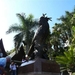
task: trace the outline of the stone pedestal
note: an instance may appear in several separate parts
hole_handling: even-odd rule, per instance
[[[34,63],[28,64],[29,65],[22,66],[18,68],[18,75],[60,75],[60,68],[58,64],[56,62],[44,59],[38,58],[36,58]]]

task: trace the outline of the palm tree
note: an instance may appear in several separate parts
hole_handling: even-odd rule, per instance
[[[27,52],[31,43],[32,37],[33,37],[35,28],[38,26],[38,22],[37,21],[33,19],[33,15],[31,14],[27,17],[26,18],[25,14],[17,14],[18,19],[19,17],[20,23],[21,24],[14,24],[11,26],[9,28],[6,33],[8,34],[12,32],[17,32],[17,33],[14,37],[14,42],[15,46],[17,49],[18,51],[18,49],[20,46],[20,45],[22,42],[23,41],[26,46],[26,50]]]

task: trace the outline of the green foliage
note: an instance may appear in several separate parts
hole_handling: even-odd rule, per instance
[[[69,49],[69,50],[64,52],[64,55],[56,56],[56,62],[60,64],[61,68],[61,70],[74,71],[75,71],[74,68],[75,70],[74,66],[75,68],[75,49],[73,45],[71,45]]]
[[[50,35],[50,42],[49,40],[52,50],[53,48],[54,54],[55,56],[59,55],[63,55],[63,52],[67,50],[68,52],[68,48],[71,43],[72,44],[75,44],[75,9],[71,12],[67,11],[66,10],[65,15],[62,15],[59,19],[58,17],[58,21],[61,21],[59,23],[55,23],[55,25],[54,25],[52,33]],[[67,40],[69,41],[69,45],[68,44],[65,48],[65,44]]]
[[[17,49],[17,51],[20,46],[23,40],[24,41],[25,41],[27,48],[28,51],[29,46],[31,43],[32,38],[34,34],[35,29],[38,25],[38,21],[37,21],[33,19],[33,15],[31,13],[27,18],[26,16],[23,12],[23,14],[18,14],[20,13],[16,14],[19,19],[20,24],[14,24],[11,26],[9,28],[6,33],[8,34],[12,32],[17,32],[17,33],[14,37],[14,42],[15,46]]]
[[[13,49],[9,51],[6,51],[7,55],[9,55],[15,51],[15,49]]]
[[[61,65],[61,70],[65,70],[75,72],[75,8],[72,12],[66,11],[64,16],[63,14],[60,18],[57,19],[61,21],[61,23],[55,23],[55,27],[54,25],[53,30],[50,38],[51,38],[50,42],[52,46],[54,51],[56,51],[54,53],[56,57],[56,62],[59,63],[60,67]],[[65,49],[64,44],[66,41],[67,39],[69,42],[69,44]]]

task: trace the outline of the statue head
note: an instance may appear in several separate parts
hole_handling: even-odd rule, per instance
[[[49,22],[48,21],[48,20],[52,21],[50,16],[50,19],[49,17],[45,17],[46,14],[43,14],[40,18],[39,24],[42,25]]]

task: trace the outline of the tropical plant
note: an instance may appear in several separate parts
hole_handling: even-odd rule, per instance
[[[53,28],[53,32],[52,30],[50,42],[54,51],[56,51],[54,53],[55,57],[57,55],[63,55],[63,53],[66,49],[67,51],[69,46],[72,42],[72,37],[73,39],[72,32],[72,27],[75,26],[75,14],[74,16],[75,12],[75,8],[72,12],[66,11],[64,16],[63,14],[59,19],[58,17],[58,21],[61,21],[59,23],[55,23],[54,27]],[[65,43],[69,42],[68,43],[68,44]]]
[[[23,41],[26,46],[26,50],[27,52],[31,43],[31,40],[34,34],[35,29],[38,25],[38,21],[33,19],[33,15],[31,13],[27,18],[25,14],[17,14],[18,19],[19,17],[20,23],[21,24],[14,24],[11,26],[9,28],[6,33],[8,34],[12,32],[16,32],[17,33],[14,37],[14,42],[15,46],[17,49],[18,51],[18,49],[20,46],[20,45],[22,42]]]
[[[75,48],[74,47],[75,45],[71,45],[69,49],[69,50],[64,52],[64,55],[56,56],[56,62],[60,64],[60,68],[62,71],[66,71],[65,70],[74,72],[75,70]]]
[[[75,26],[72,26],[72,30],[71,28],[72,34],[72,39],[71,40],[72,42],[69,47],[68,51],[66,51],[65,50],[64,55],[56,56],[56,62],[60,64],[61,70],[65,71],[64,70],[75,72]]]

